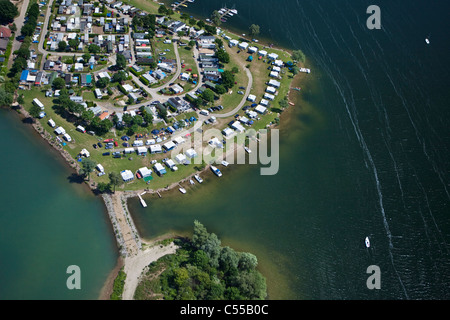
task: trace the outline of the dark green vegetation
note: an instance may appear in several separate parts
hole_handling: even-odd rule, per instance
[[[0,0],[0,24],[5,24],[9,23],[13,21],[15,16],[18,15],[18,11],[16,6],[9,1],[7,0]]]
[[[110,297],[111,300],[122,300],[122,295],[124,287],[126,276],[125,272],[123,270],[123,266],[122,268],[119,272],[118,275],[114,281],[113,287],[113,291]]]
[[[134,298],[140,300],[158,299],[173,300],[261,300],[266,298],[267,294],[266,280],[256,268],[258,263],[256,256],[250,253],[237,252],[229,247],[221,247],[221,242],[215,233],[208,233],[205,227],[200,222],[194,221],[194,232],[192,240],[179,241],[180,248],[175,255],[168,255],[149,265],[149,269],[136,289]]]

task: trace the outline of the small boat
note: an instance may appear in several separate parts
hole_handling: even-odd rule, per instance
[[[185,189],[181,187],[180,186],[179,190],[182,194],[186,194],[186,189]]]
[[[203,181],[203,180],[197,173],[195,176],[194,174],[194,178],[200,183],[204,182]]]
[[[426,38],[425,41],[427,44],[430,44],[430,42],[428,38]]]
[[[227,167],[229,164],[227,161],[224,160],[221,162],[223,166]]]
[[[250,154],[252,152],[248,147],[244,147],[245,151]]]
[[[369,248],[370,246],[370,242],[369,237],[366,237],[365,240],[365,244],[366,248]]]
[[[195,183],[191,178],[189,181],[191,185],[194,185]]]
[[[216,176],[221,177],[222,175],[221,171],[216,167],[215,166],[211,166],[211,170],[215,173],[213,174],[216,174]]]
[[[296,105],[292,102],[287,103],[292,106],[294,106]]]

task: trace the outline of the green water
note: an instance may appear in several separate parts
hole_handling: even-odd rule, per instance
[[[70,183],[68,178],[72,173],[55,152],[37,135],[31,127],[24,125],[13,111],[0,110],[0,134],[5,152],[0,161],[0,176],[2,180],[0,187],[0,299],[96,299],[109,273],[114,267],[118,256],[117,249],[110,224],[101,199],[95,197],[82,185]],[[66,272],[69,265],[79,265],[81,272],[81,290],[67,290],[66,281],[69,276]]]

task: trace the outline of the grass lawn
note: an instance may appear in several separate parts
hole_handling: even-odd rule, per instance
[[[111,138],[119,142],[119,148],[122,148],[120,137],[125,134],[124,131],[111,132],[103,137],[92,136],[88,134],[77,131],[75,124],[71,123],[55,112],[53,108],[53,97],[45,97],[45,89],[37,88],[30,90],[24,90],[20,92],[24,95],[24,107],[28,112],[34,98],[38,98],[45,106],[46,117],[38,120],[44,129],[55,137],[54,129],[50,127],[47,123],[49,119],[53,119],[57,126],[62,126],[73,140],[63,147],[76,161],[79,152],[84,148],[90,152],[90,159],[98,163],[102,164],[107,174],[98,178],[95,170],[90,174],[90,179],[96,182],[109,182],[108,172],[120,172],[124,170],[130,170],[134,173],[140,168],[146,166],[151,168],[151,160],[160,160],[167,157],[170,157],[170,153],[144,156],[140,156],[135,153],[130,155],[126,155],[120,159],[116,159],[111,156],[104,156],[101,154],[108,151],[112,153],[115,149],[106,150],[102,148],[95,149],[92,145],[100,141]],[[115,190],[137,190],[147,188],[155,189],[164,187],[182,179],[196,171],[195,165],[187,165],[189,166],[178,165],[179,170],[174,172],[169,170],[163,177],[159,177],[155,174],[153,179],[148,186],[143,180],[137,179],[120,187]],[[139,132],[144,133],[152,130],[156,127],[150,127]],[[185,116],[192,116],[188,114],[178,116],[179,120]],[[162,123],[159,127],[165,126]]]

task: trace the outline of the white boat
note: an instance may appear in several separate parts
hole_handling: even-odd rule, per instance
[[[189,181],[191,185],[194,185],[195,183],[191,178]]]
[[[366,237],[365,240],[365,244],[368,249],[370,246],[370,242],[369,237]]]
[[[180,186],[179,190],[182,194],[186,194],[186,189],[185,189],[181,187]]]
[[[216,176],[221,177],[222,175],[221,171],[216,167],[215,166],[211,166],[211,170],[215,173],[213,174],[216,174]]]
[[[235,15],[239,14],[237,13],[239,12],[235,9],[232,9],[229,11]]]
[[[203,180],[197,173],[195,176],[194,174],[194,178],[200,183],[204,182],[203,181]]]
[[[229,164],[228,162],[224,160],[224,161],[221,162],[223,166],[227,167]]]
[[[244,147],[245,151],[250,154],[252,152],[248,147]]]
[[[426,38],[425,41],[427,44],[430,44],[430,42],[428,38]]]

